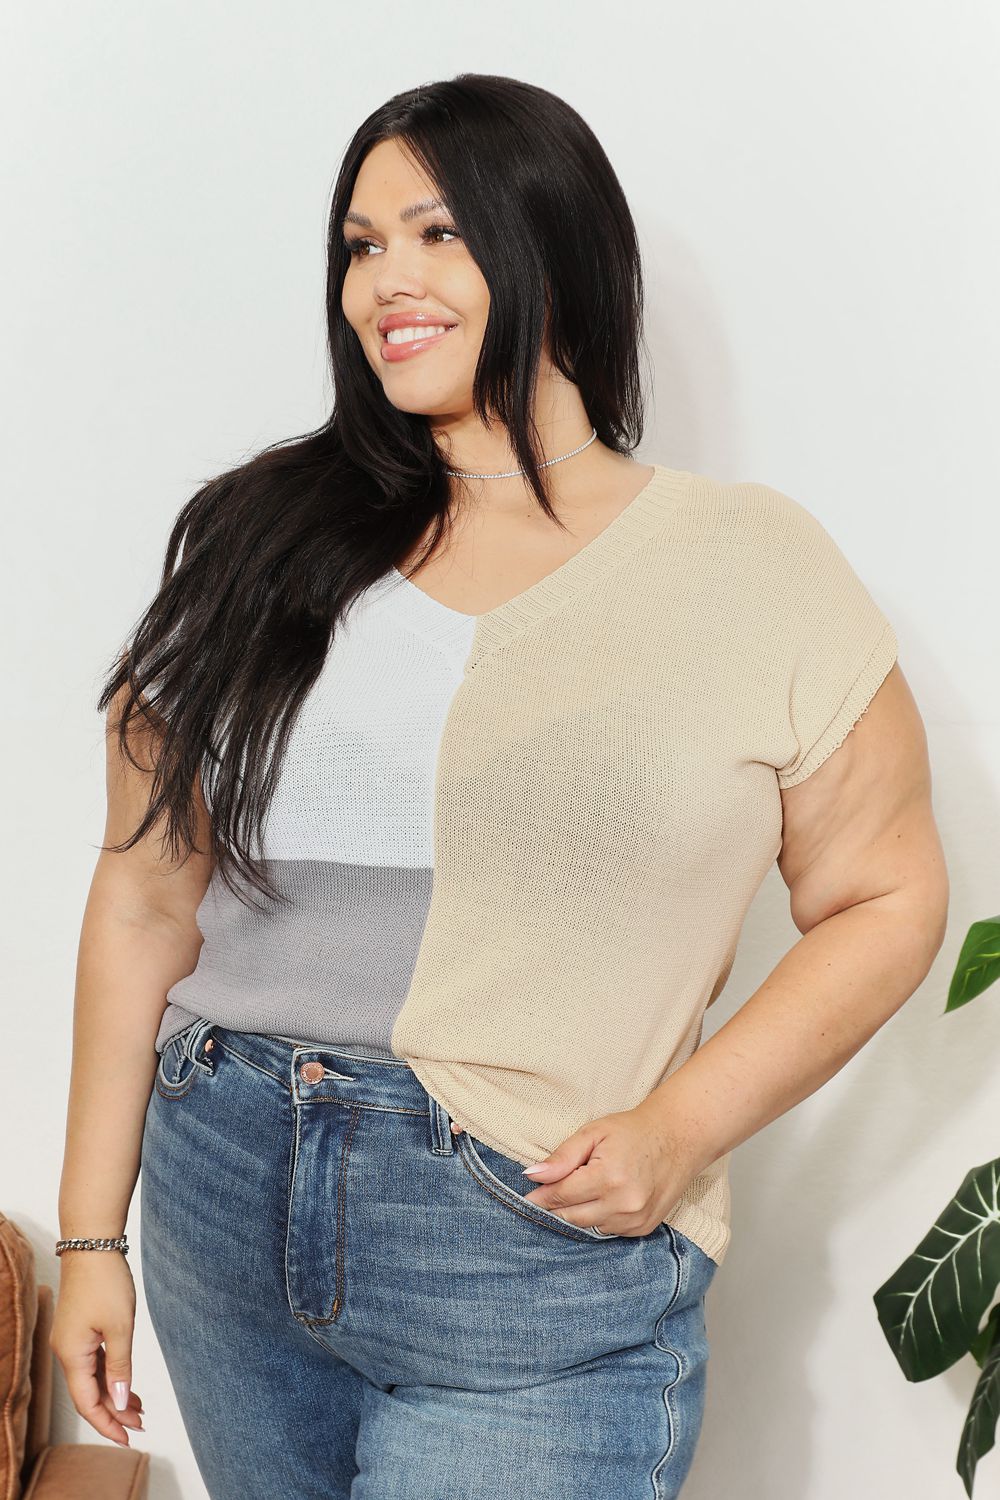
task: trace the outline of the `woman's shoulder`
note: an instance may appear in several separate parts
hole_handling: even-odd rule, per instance
[[[726,518],[739,518],[749,527],[754,526],[809,530],[821,524],[816,514],[804,502],[769,482],[750,478],[726,479],[707,471],[689,470],[689,502],[704,513],[713,511]]]
[[[818,509],[769,482],[756,479],[726,479],[707,471],[677,469],[660,464],[658,470],[686,483],[671,487],[680,503],[672,506],[675,522],[679,522],[684,532],[735,558],[744,558],[748,567],[757,559],[776,560],[781,567],[794,566],[797,558],[807,557],[836,545],[819,515]]]
[[[744,588],[750,605],[761,610],[770,598],[779,609],[810,607],[807,602],[823,594],[836,596],[861,588],[861,580],[834,534],[838,527],[825,524],[820,503],[809,503],[766,481],[751,479],[724,479],[707,472],[687,471],[690,475],[683,510],[683,531],[691,543],[682,553],[688,566],[697,561],[715,576],[724,577],[731,597]]]

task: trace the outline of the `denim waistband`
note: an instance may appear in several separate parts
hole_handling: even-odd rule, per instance
[[[210,1072],[214,1070],[213,1047],[205,1045],[210,1039],[247,1064],[264,1072],[289,1089],[294,1103],[316,1102],[327,1099],[350,1105],[428,1115],[434,1149],[449,1155],[454,1149],[450,1116],[442,1104],[431,1096],[405,1060],[340,1049],[336,1045],[300,1040],[292,1037],[234,1030],[200,1018],[174,1038],[191,1061]]]

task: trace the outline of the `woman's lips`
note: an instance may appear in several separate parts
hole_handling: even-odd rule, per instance
[[[446,328],[444,333],[431,335],[426,337],[420,337],[404,343],[394,344],[383,338],[381,342],[381,358],[388,362],[400,362],[424,351],[442,342],[454,328]]]

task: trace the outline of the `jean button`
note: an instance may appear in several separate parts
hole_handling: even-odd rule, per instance
[[[323,1064],[315,1060],[304,1062],[300,1069],[300,1077],[307,1083],[315,1083],[320,1081],[324,1075],[324,1069]]]

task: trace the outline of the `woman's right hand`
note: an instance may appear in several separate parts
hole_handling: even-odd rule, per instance
[[[61,1364],[74,1407],[97,1432],[123,1446],[130,1446],[126,1428],[143,1431],[141,1397],[131,1389],[131,1355],[136,1303],[134,1282],[124,1254],[119,1250],[70,1250],[61,1254],[60,1284],[49,1345]],[[113,1399],[114,1382],[125,1382],[126,1403],[123,1410],[116,1409]]]

